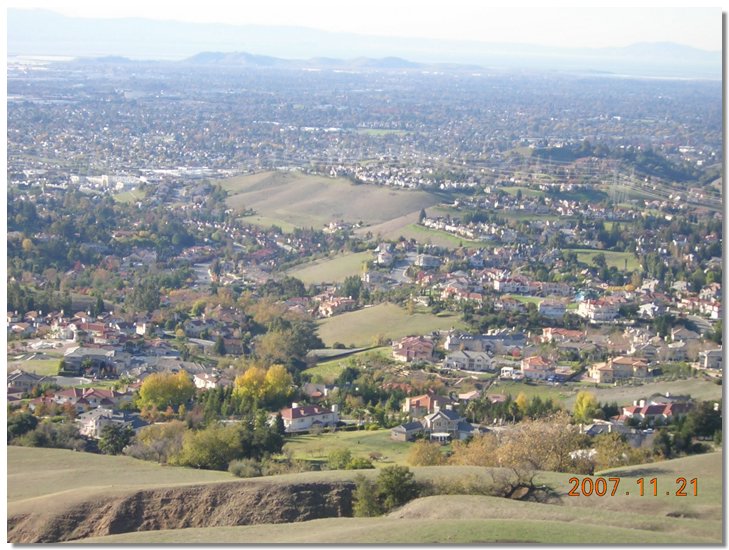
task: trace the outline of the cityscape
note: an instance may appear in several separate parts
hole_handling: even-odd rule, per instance
[[[132,543],[370,543],[723,544],[722,484],[723,276],[723,84],[722,79],[621,74],[589,67],[558,70],[383,56],[282,57],[264,52],[204,50],[176,58],[28,52],[10,37],[7,64],[7,385],[8,543],[55,542]],[[81,37],[94,20],[72,19]],[[674,45],[673,56],[692,54],[689,47]],[[14,17],[34,15],[10,8]]]

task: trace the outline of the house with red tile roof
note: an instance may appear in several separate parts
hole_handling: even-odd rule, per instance
[[[302,432],[308,431],[317,426],[323,427],[334,426],[339,422],[339,417],[337,412],[322,406],[314,405],[301,406],[297,403],[293,403],[291,407],[283,409],[280,412],[287,433]]]
[[[422,336],[409,336],[393,344],[393,355],[396,360],[406,362],[422,360],[423,361],[431,361],[433,357],[434,344],[433,341]]]

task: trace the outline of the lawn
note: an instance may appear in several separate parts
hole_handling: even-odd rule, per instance
[[[439,200],[435,195],[424,191],[408,191],[368,185],[355,185],[343,178],[331,178],[294,172],[275,171],[242,176],[218,181],[230,193],[226,203],[231,207],[240,210],[253,209],[257,215],[244,218],[252,223],[259,222],[266,225],[280,225],[284,230],[292,227],[319,228],[330,222],[341,220],[351,223],[362,221],[365,225],[380,224],[420,210],[436,204]]]
[[[381,467],[396,464],[406,464],[406,458],[412,444],[410,443],[393,441],[390,437],[390,429],[375,430],[340,431],[333,433],[324,433],[320,435],[299,435],[287,437],[286,448],[291,450],[296,458],[308,460],[326,460],[329,453],[334,450],[349,449],[354,457],[368,458],[371,452],[380,453],[384,458],[372,463],[377,467]]]
[[[114,201],[121,203],[128,203],[145,199],[145,192],[139,189],[134,189],[129,191],[124,192],[113,195]]]
[[[538,396],[542,399],[551,398],[554,403],[564,403],[574,395],[570,386],[554,386],[543,384],[528,384],[524,382],[504,380],[497,380],[488,388],[486,395],[499,394],[511,395],[515,399],[521,392],[530,398]]]
[[[405,130],[391,129],[360,128],[356,128],[357,133],[378,137],[390,135],[405,135],[411,132]]]
[[[434,314],[417,312],[409,316],[405,309],[390,303],[384,303],[368,308],[335,316],[319,322],[319,335],[327,346],[331,346],[336,342],[357,347],[371,345],[380,338],[398,339],[408,335],[427,334],[435,330],[447,330],[453,328],[461,328],[465,326],[459,316],[451,313]]]
[[[8,363],[8,369],[11,370],[19,368],[26,372],[32,372],[39,375],[46,376],[53,376],[57,375],[60,362],[60,359],[30,359],[32,360],[20,361],[13,361]]]
[[[516,295],[512,294],[510,295],[506,295],[522,303],[527,304],[532,303],[538,306],[544,299],[539,297],[532,296]]]
[[[684,380],[647,382],[639,386],[618,386],[603,388],[597,388],[592,384],[580,384],[581,388],[594,393],[600,402],[616,402],[620,405],[630,405],[634,400],[647,399],[657,394],[665,395],[667,393],[674,395],[682,395],[689,394],[696,399],[701,400],[722,399],[722,387],[712,382],[701,379],[688,379]],[[574,404],[575,393],[564,401],[570,407]]]
[[[528,188],[530,187],[514,186],[501,186],[497,188],[511,195],[516,195],[518,191],[522,191],[522,196],[527,197],[539,197],[545,195],[544,191]]]
[[[494,247],[492,243],[480,241],[472,241],[460,236],[454,235],[444,231],[427,228],[416,223],[412,223],[383,236],[387,238],[395,238],[402,236],[408,239],[413,238],[420,243],[427,243],[448,248],[457,248],[461,246],[468,248],[489,248]]]
[[[335,358],[327,360],[321,360],[316,366],[306,369],[304,372],[320,380],[324,383],[333,383],[347,365],[359,360],[365,359],[368,357],[377,355],[382,356],[391,356],[391,349],[388,345],[383,347],[375,348],[360,352],[355,353],[344,358]]]
[[[370,250],[358,253],[346,253],[304,264],[299,265],[287,272],[288,275],[299,279],[308,285],[316,283],[316,284],[325,282],[332,283],[342,282],[346,277],[355,275],[360,276],[363,270],[363,264],[367,261],[373,259],[373,254]]]
[[[578,261],[593,266],[592,259],[598,254],[604,254],[608,267],[615,267],[621,271],[625,270],[625,262],[627,259],[627,271],[631,272],[640,267],[639,262],[635,255],[629,252],[620,252],[600,250],[582,249],[569,249],[577,254]]]

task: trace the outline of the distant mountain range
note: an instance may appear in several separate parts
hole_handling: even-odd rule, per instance
[[[202,24],[134,18],[120,19],[95,19],[68,17],[50,11],[9,9],[7,13],[8,55],[48,55],[82,57],[121,56],[137,59],[187,60],[195,63],[260,66],[291,66],[291,59],[306,59],[309,66],[338,68],[346,58],[346,67],[373,68],[414,68],[439,64],[469,65],[475,68],[560,71],[587,73],[601,72],[636,76],[722,79],[722,54],[671,43],[642,43],[623,48],[586,49],[545,47],[538,45],[416,39],[339,33],[296,27],[244,25]],[[204,52],[244,52],[256,53],[199,53]]]

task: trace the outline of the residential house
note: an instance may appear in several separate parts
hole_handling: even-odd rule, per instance
[[[438,411],[451,403],[450,399],[446,397],[434,394],[426,394],[418,396],[405,398],[402,409],[402,411],[407,413],[414,418],[418,418]]]
[[[723,361],[723,348],[721,347],[714,349],[706,350],[699,352],[699,364],[700,368],[709,369],[722,369]]]
[[[577,330],[572,330],[552,327],[542,328],[542,333],[541,340],[543,343],[560,342],[570,341],[577,342],[584,340],[585,336],[585,332]]]
[[[538,310],[539,314],[545,317],[555,319],[564,317],[566,310],[566,304],[563,302],[554,301],[550,300],[545,300],[540,302],[538,306]]]
[[[426,269],[431,268],[437,268],[440,266],[441,262],[440,258],[427,254],[418,254],[416,257],[415,264],[417,267],[421,267]]]
[[[614,320],[619,315],[619,307],[617,303],[603,299],[598,300],[586,300],[580,303],[577,310],[577,314],[593,322],[601,322]]]
[[[467,351],[457,351],[449,354],[445,359],[442,365],[442,369],[453,369],[482,372],[494,370],[494,359],[487,352]]]
[[[393,344],[393,355],[395,359],[403,362],[420,361],[431,361],[433,357],[434,344],[433,341],[422,336],[408,336]]]
[[[414,440],[418,435],[423,433],[423,424],[418,421],[403,424],[391,429],[391,438],[392,440],[405,442]]]
[[[693,407],[692,403],[688,402],[660,403],[651,402],[647,404],[642,400],[629,407],[623,407],[622,416],[625,420],[634,419],[651,425],[658,424],[665,424],[677,419],[684,417]]]
[[[336,426],[339,421],[339,417],[337,412],[327,408],[317,405],[313,405],[301,406],[297,403],[293,403],[291,407],[283,409],[280,411],[284,424],[286,433],[291,433],[308,431],[317,426],[323,427]]]
[[[336,314],[355,309],[357,304],[355,300],[349,297],[336,297],[319,304],[318,311],[319,315],[323,317],[330,317]]]
[[[530,379],[545,380],[553,374],[554,368],[552,364],[540,356],[533,356],[522,359],[521,364],[521,371],[525,379]]]
[[[107,426],[111,425],[128,426],[137,431],[142,427],[147,425],[147,422],[141,420],[138,414],[131,414],[125,411],[115,411],[109,408],[96,408],[80,414],[74,421],[79,427],[79,433],[83,436],[98,439],[102,436],[103,429]]]
[[[446,408],[425,416],[422,421],[424,432],[428,434],[431,441],[446,442],[452,439],[465,440],[473,434],[473,427],[468,423],[454,410]]]
[[[44,382],[52,380],[47,377],[24,371],[20,369],[16,369],[7,374],[7,388],[15,388],[23,392],[27,392]]]

